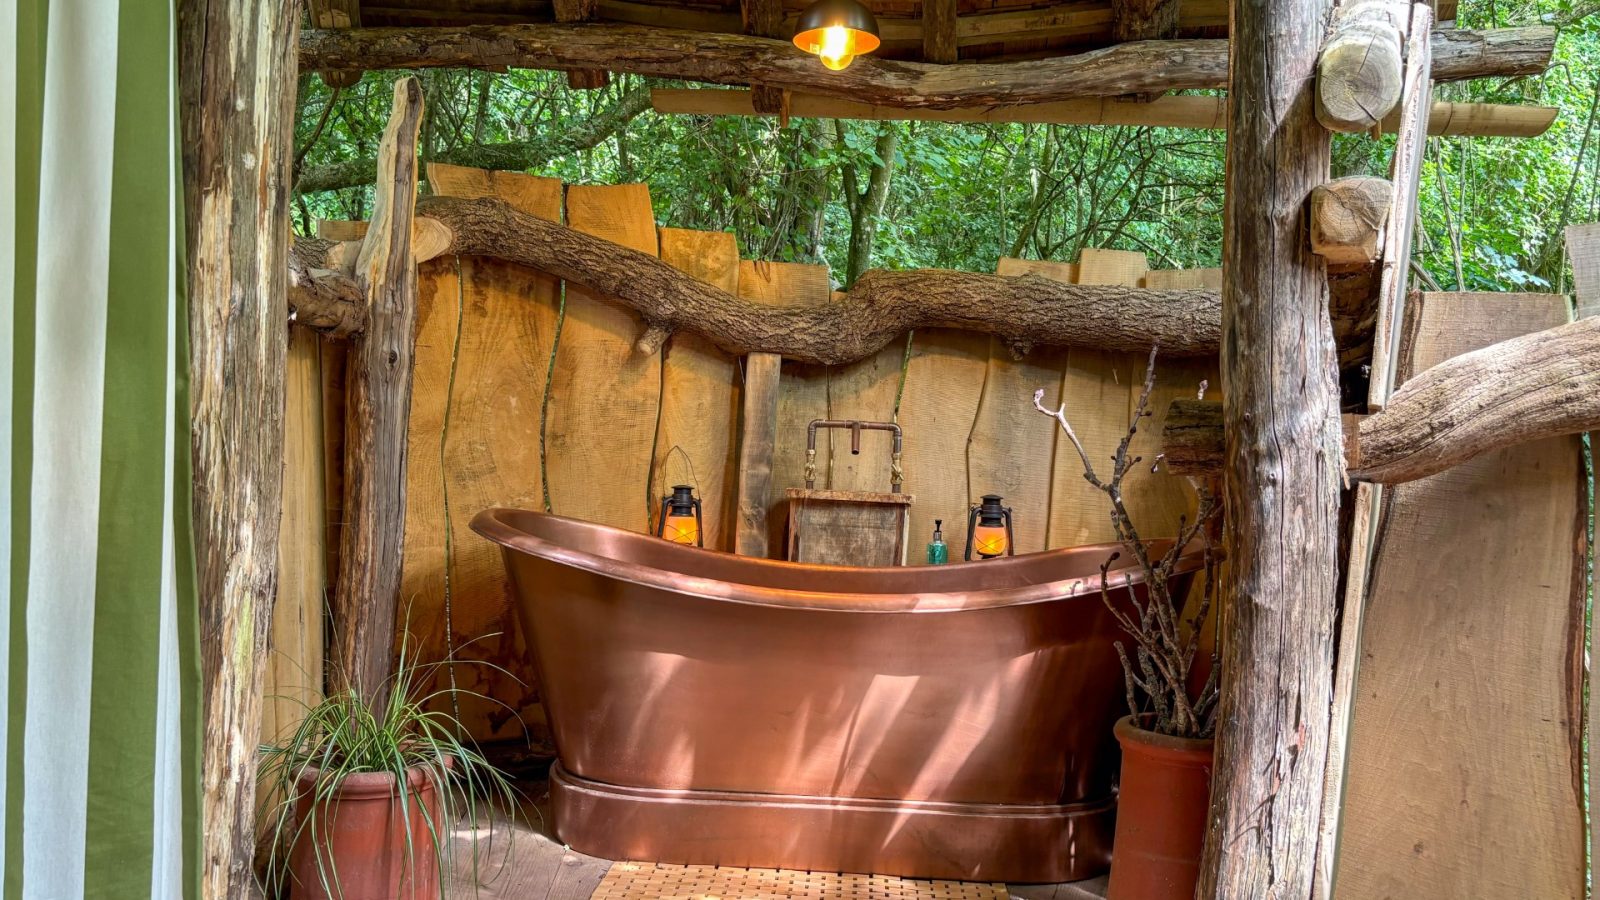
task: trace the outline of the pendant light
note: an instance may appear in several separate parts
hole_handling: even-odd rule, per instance
[[[827,68],[838,72],[848,67],[857,55],[874,52],[881,45],[877,22],[869,9],[857,0],[817,0],[801,12],[793,42],[799,49],[818,56]]]

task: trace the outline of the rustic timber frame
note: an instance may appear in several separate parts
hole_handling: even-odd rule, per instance
[[[638,351],[649,354],[674,330],[696,331],[726,349],[770,361],[770,377],[753,368],[746,412],[770,421],[779,356],[828,364],[860,360],[911,327],[950,326],[998,335],[1019,355],[1046,343],[1141,350],[1158,337],[1167,353],[1223,356],[1225,396],[1220,445],[1231,563],[1215,807],[1203,896],[1312,896],[1338,790],[1325,784],[1332,704],[1338,490],[1348,458],[1352,474],[1378,482],[1420,477],[1494,446],[1600,426],[1591,380],[1598,339],[1593,325],[1561,327],[1470,355],[1390,396],[1422,142],[1428,133],[1432,81],[1543,72],[1553,51],[1553,28],[1435,32],[1427,5],[1359,0],[1333,13],[1329,0],[1239,0],[1227,39],[1189,36],[1174,3],[1113,2],[1113,43],[1078,55],[945,66],[970,52],[952,3],[928,0],[918,36],[926,62],[866,58],[842,75],[828,75],[780,40],[782,6],[750,0],[740,22],[718,31],[595,21],[596,3],[556,3],[558,22],[370,29],[356,0],[312,0],[314,31],[298,34],[298,3],[254,0],[242,11],[199,0],[180,3],[195,474],[205,696],[205,895],[248,897],[255,737],[280,514],[284,309],[301,323],[354,341],[348,516],[335,616],[353,625],[336,655],[335,674],[368,691],[382,682],[394,590],[382,570],[398,570],[397,508],[403,508],[404,437],[416,262],[448,251],[518,260],[625,300],[647,320]],[[414,202],[419,91],[402,80],[380,164],[380,215],[360,245],[286,239],[296,53],[299,67],[346,80],[369,68],[453,66],[564,68],[584,87],[616,71],[755,88],[750,111],[788,116],[802,95],[878,109],[952,111],[1087,101],[1192,88],[1227,88],[1229,200],[1223,290],[1145,291],[963,273],[869,273],[846,302],[809,310],[761,309],[640,255],[491,201],[432,199]],[[1401,134],[1387,215],[1322,230],[1323,246],[1308,243],[1311,194],[1327,181],[1328,129],[1364,130],[1388,119]],[[1360,452],[1341,447],[1334,323],[1329,319],[1328,263],[1376,268],[1378,311],[1371,416],[1355,426]],[[1574,367],[1532,382],[1494,360],[1523,350]],[[1481,427],[1464,416],[1508,397],[1526,414]],[[978,292],[993,296],[981,317],[968,312]],[[1440,427],[1463,435],[1448,447],[1432,439]],[[1294,660],[1293,677],[1280,684],[1280,659]],[[1375,488],[1355,501],[1376,507]]]

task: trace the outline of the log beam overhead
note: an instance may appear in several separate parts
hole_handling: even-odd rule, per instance
[[[1124,125],[1200,129],[1223,129],[1226,117],[1226,97],[1194,95],[1168,95],[1145,101],[1110,98],[1088,98],[1022,105],[969,107],[956,109],[909,109],[803,94],[790,95],[787,113],[793,118],[816,118],[987,123],[1011,122],[1075,125]],[[1547,131],[1558,112],[1554,107],[1434,101],[1428,123],[1430,136],[1463,135],[1532,138]],[[650,88],[650,103],[657,112],[673,114],[754,116],[777,114],[757,109],[750,90]],[[1396,132],[1401,121],[1397,110],[1382,125],[1384,132]],[[486,154],[494,150],[493,144],[456,153]],[[352,171],[357,167],[353,161],[326,167]],[[479,165],[485,168],[508,168],[504,166]]]
[[[1011,62],[946,65],[862,57],[843,72],[829,72],[787,41],[771,38],[605,23],[309,30],[301,38],[300,63],[307,70],[461,67],[510,67],[564,70],[600,68],[648,76],[733,85],[750,84],[901,108],[947,109],[964,106],[1041,103],[1078,98],[1162,93],[1169,90],[1226,88],[1229,41],[1221,39],[1134,41],[1074,55]],[[1554,48],[1554,28],[1540,27],[1476,32],[1437,32],[1432,37],[1434,81],[1535,74],[1546,68]]]

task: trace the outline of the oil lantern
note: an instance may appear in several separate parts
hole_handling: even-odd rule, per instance
[[[703,539],[701,527],[702,509],[701,501],[693,495],[693,487],[688,485],[675,485],[672,494],[663,497],[658,524],[657,536],[672,542],[703,547]]]
[[[1014,555],[1013,526],[1012,509],[1001,505],[1002,496],[989,494],[983,496],[980,503],[970,508],[968,520],[968,533],[965,554],[965,560],[974,559],[974,552],[980,559],[991,559],[1006,555]]]

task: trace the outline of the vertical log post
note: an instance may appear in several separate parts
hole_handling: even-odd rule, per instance
[[[553,0],[553,7],[556,21],[562,23],[593,21],[598,10],[597,0]],[[576,69],[567,71],[569,87],[573,89],[589,90],[603,88],[610,83],[609,71],[602,69]]]
[[[418,177],[417,144],[424,98],[419,80],[409,76],[395,83],[392,112],[380,145],[373,214],[356,263],[355,274],[366,289],[369,307],[367,326],[351,347],[347,364],[348,393],[345,432],[344,524],[338,581],[331,606],[335,631],[329,673],[334,689],[353,689],[372,704],[383,702],[391,669],[403,549],[407,429],[411,394],[416,315],[416,270],[410,247]]]
[[[285,327],[293,123],[296,94],[299,4],[290,0],[182,0],[178,6],[180,90],[190,355],[194,546],[199,607],[202,690],[201,892],[207,898],[245,898],[255,886],[252,871],[256,753],[261,724],[261,694],[275,592],[282,493],[282,452],[287,334]]]
[[[1343,472],[1335,347],[1331,329],[1325,268],[1308,241],[1309,194],[1329,178],[1330,136],[1314,117],[1316,63],[1332,3],[1328,0],[1236,0],[1232,5],[1221,368],[1225,408],[1225,540],[1230,562],[1221,627],[1222,674],[1212,806],[1198,898],[1307,898],[1311,894],[1322,793],[1332,676],[1338,497]]]
[[[741,0],[740,6],[745,34],[787,40],[793,35],[786,26],[784,9],[782,0]],[[788,105],[788,92],[784,89],[752,84],[752,101],[755,112],[779,115],[783,126],[787,127]]]

